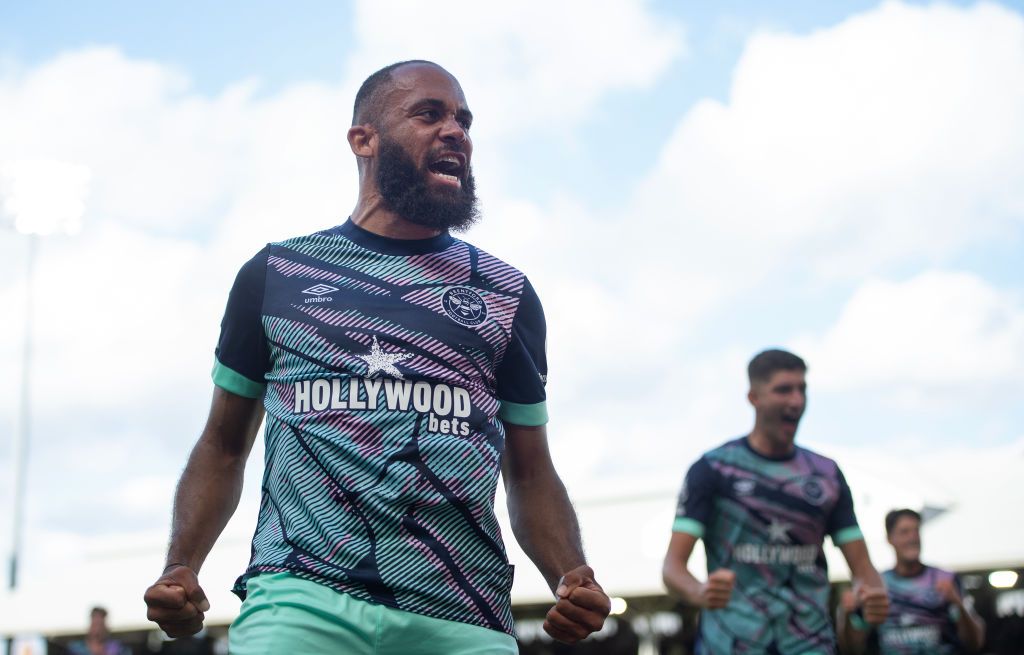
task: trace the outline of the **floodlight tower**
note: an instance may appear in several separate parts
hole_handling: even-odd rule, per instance
[[[33,282],[37,253],[41,237],[57,234],[72,234],[78,231],[85,206],[84,199],[89,186],[90,170],[83,166],[55,160],[33,160],[10,163],[0,168],[0,208],[13,218],[14,229],[27,239],[24,330],[18,427],[15,436],[13,452],[13,502],[8,587],[11,592],[17,588],[24,513],[25,495],[32,427],[31,407],[33,310]]]

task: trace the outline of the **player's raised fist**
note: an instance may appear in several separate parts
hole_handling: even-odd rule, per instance
[[[701,586],[701,600],[704,607],[710,609],[720,609],[725,607],[730,600],[732,591],[735,585],[735,573],[728,569],[719,569],[709,574],[707,581]]]
[[[870,624],[874,625],[878,625],[884,622],[888,614],[889,604],[888,593],[884,587],[873,587],[863,586],[858,589],[857,595],[859,603],[862,608],[865,621]]]
[[[594,572],[589,566],[583,565],[568,572],[562,577],[556,589],[556,604],[547,614],[543,626],[544,630],[556,640],[566,643],[575,643],[600,630],[610,611],[610,599],[594,578]]]
[[[191,568],[181,565],[176,565],[168,568],[162,576],[145,591],[144,598],[148,608],[146,618],[157,623],[168,636],[176,638],[193,635],[202,629],[205,613],[211,606],[198,582],[196,574]]]

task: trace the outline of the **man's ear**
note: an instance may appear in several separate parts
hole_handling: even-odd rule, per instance
[[[371,158],[376,155],[378,140],[377,132],[370,124],[354,125],[348,130],[347,137],[351,150],[357,157],[366,158]]]
[[[757,394],[756,390],[752,386],[748,392],[747,397],[748,400],[751,405],[756,407]]]

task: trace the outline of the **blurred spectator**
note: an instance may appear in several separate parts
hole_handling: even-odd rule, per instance
[[[85,639],[73,642],[68,647],[68,652],[72,655],[132,655],[131,649],[117,640],[111,638],[106,624],[107,612],[103,607],[93,607],[90,613],[90,625]]]

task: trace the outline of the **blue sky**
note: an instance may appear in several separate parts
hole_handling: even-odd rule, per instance
[[[394,60],[434,58],[459,76],[476,117],[474,163],[486,218],[465,237],[526,271],[543,299],[549,322],[551,439],[571,493],[583,498],[621,478],[672,488],[698,453],[749,428],[743,367],[755,352],[772,344],[793,348],[810,361],[811,402],[799,439],[865,467],[967,446],[980,454],[1022,443],[1024,379],[1024,183],[1024,5],[1020,3],[777,2],[453,3],[445,5],[367,2],[3,3],[0,16],[0,302],[11,309],[0,329],[0,435],[14,434],[25,281],[25,240],[13,231],[15,182],[44,161],[49,198],[74,199],[74,170],[88,175],[80,233],[44,239],[37,267],[35,406],[28,532],[88,544],[112,534],[164,534],[173,484],[203,421],[210,391],[209,368],[226,292],[239,265],[266,242],[338,223],[355,203],[355,169],[344,138],[354,91],[368,73]],[[69,498],[47,482],[54,471],[75,494]],[[0,467],[10,467],[11,445],[0,441]],[[41,572],[47,551],[28,567]]]
[[[283,4],[266,2],[162,3],[103,2],[69,6],[58,1],[5,5],[0,30],[0,53],[23,65],[38,63],[63,51],[100,45],[115,45],[129,57],[158,61],[185,71],[195,91],[212,96],[240,79],[255,78],[260,82],[259,94],[270,94],[301,81],[336,82],[343,77],[342,62],[353,49],[352,6],[346,3],[311,1]],[[610,95],[599,110],[576,126],[572,147],[559,152],[561,176],[551,177],[540,167],[526,171],[517,182],[534,194],[549,194],[568,186],[600,202],[622,200],[613,195],[612,171],[620,181],[622,172],[639,178],[643,168],[599,166],[604,159],[629,155],[622,140],[608,138],[609,133],[630,129],[630,149],[652,152],[674,126],[680,110],[705,97],[726,99],[731,71],[752,31],[769,29],[803,34],[836,24],[849,15],[877,6],[878,2],[853,1],[822,3],[803,0],[757,4],[748,2],[682,3],[664,1],[647,3],[653,13],[684,25],[688,52],[677,59],[655,85],[635,92]],[[523,144],[517,149],[524,158],[531,146]],[[623,123],[642,119],[642,129]]]

